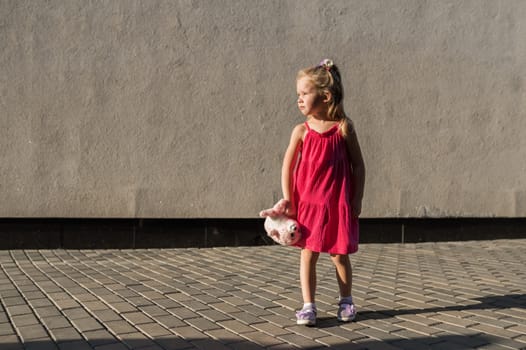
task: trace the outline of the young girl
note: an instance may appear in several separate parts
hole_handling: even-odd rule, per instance
[[[337,314],[338,320],[345,322],[352,321],[357,313],[351,296],[352,270],[349,255],[357,251],[359,231],[358,218],[360,214],[365,178],[365,168],[355,129],[350,119],[345,115],[343,107],[343,88],[339,70],[330,59],[325,59],[319,65],[301,70],[297,76],[298,107],[307,118],[306,122],[298,125],[293,129],[289,145],[285,153],[282,170],[282,187],[284,199],[288,201],[286,215],[297,217],[303,236],[298,245],[301,249],[300,278],[304,307],[296,313],[298,325],[316,325],[315,289],[316,285],[316,264],[320,253],[329,253],[335,266],[340,295],[339,306]]]

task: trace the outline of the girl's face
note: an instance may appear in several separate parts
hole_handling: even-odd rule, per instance
[[[298,95],[297,103],[300,110],[305,116],[318,115],[323,112],[323,96],[319,95],[315,87],[312,83],[308,77],[303,77],[297,80],[297,97]]]

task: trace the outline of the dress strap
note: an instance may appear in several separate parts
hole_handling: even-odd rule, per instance
[[[311,129],[308,123],[309,122],[305,122],[306,127],[309,132]]]

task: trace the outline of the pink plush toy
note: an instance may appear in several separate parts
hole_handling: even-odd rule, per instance
[[[293,245],[297,243],[301,237],[301,233],[299,230],[299,226],[296,220],[288,217],[284,214],[286,210],[287,200],[281,199],[273,208],[267,209],[260,212],[259,216],[265,218],[264,226],[268,236],[272,238],[277,243],[284,245]]]

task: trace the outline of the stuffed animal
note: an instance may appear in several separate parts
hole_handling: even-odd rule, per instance
[[[267,209],[260,212],[260,217],[265,218],[264,226],[268,236],[272,238],[277,243],[284,245],[293,245],[297,243],[301,237],[301,233],[297,221],[285,215],[287,200],[281,199],[273,208]]]

